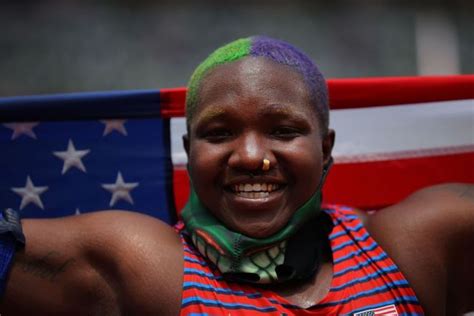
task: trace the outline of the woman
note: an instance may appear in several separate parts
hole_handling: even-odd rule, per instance
[[[173,229],[155,219],[132,213],[111,211],[60,219],[22,221],[26,242],[24,250],[18,251],[10,270],[1,312],[7,314],[65,314],[238,315],[272,314],[277,315],[373,314],[377,313],[442,315],[461,313],[474,308],[470,295],[474,289],[474,275],[472,271],[474,236],[473,188],[466,185],[444,185],[422,190],[401,203],[369,216],[348,208],[320,207],[321,187],[332,162],[331,155],[335,134],[328,126],[327,92],[324,78],[308,57],[287,43],[264,37],[253,37],[235,41],[215,51],[197,68],[190,82],[187,103],[187,134],[183,138],[193,190],[189,201],[183,212],[183,222]]]

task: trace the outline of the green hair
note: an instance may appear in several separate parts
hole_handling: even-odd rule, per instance
[[[217,49],[211,54],[196,68],[189,81],[186,99],[186,116],[187,122],[191,122],[191,120],[198,102],[199,86],[204,76],[211,70],[220,65],[239,60],[240,59],[249,55],[251,46],[251,42],[250,38],[242,38],[244,39],[239,39]]]

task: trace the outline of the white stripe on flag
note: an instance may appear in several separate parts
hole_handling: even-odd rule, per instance
[[[336,143],[333,153],[335,158],[346,160],[352,156],[364,155],[368,156],[376,154],[406,152],[416,153],[416,151],[457,147],[464,147],[468,145],[474,145],[474,100],[440,102],[398,106],[390,106],[360,109],[337,110],[331,112],[331,126],[336,132]]]

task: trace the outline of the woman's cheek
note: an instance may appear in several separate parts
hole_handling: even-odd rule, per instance
[[[211,177],[216,171],[220,169],[219,163],[222,163],[222,150],[219,150],[218,146],[212,144],[208,144],[201,142],[196,142],[191,149],[189,160],[190,167],[190,171],[194,179],[205,179]]]

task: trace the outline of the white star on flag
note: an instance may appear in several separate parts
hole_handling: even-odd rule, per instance
[[[38,123],[40,122],[26,122],[22,123],[11,123],[3,124],[5,127],[13,130],[11,140],[15,140],[17,138],[22,135],[26,135],[34,139],[37,139],[36,135],[33,130],[33,128],[40,124]]]
[[[137,187],[139,184],[138,182],[134,183],[128,183],[124,182],[123,178],[119,170],[116,180],[114,184],[102,184],[103,188],[112,193],[112,196],[110,201],[109,206],[114,206],[117,201],[122,199],[128,202],[133,205],[134,203],[132,198],[130,194],[130,191]]]
[[[29,204],[33,203],[42,209],[44,209],[44,207],[40,197],[41,194],[48,190],[48,186],[40,187],[35,187],[34,184],[29,175],[28,174],[26,181],[25,187],[16,188],[12,187],[11,190],[22,197],[21,205],[20,206],[20,211]]]
[[[81,159],[91,151],[89,149],[81,150],[76,150],[74,145],[71,139],[69,139],[68,146],[66,151],[57,151],[53,152],[53,154],[64,161],[62,172],[63,176],[71,167],[75,167],[84,172],[86,172],[86,169]]]
[[[102,123],[105,124],[105,128],[103,134],[104,137],[114,131],[116,131],[126,136],[127,136],[127,131],[124,125],[127,120],[121,120],[118,119],[114,120],[101,120]]]

